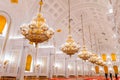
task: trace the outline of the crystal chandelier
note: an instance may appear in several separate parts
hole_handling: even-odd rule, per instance
[[[43,43],[41,42],[47,41],[52,37],[54,33],[53,29],[49,28],[47,24],[46,25],[46,20],[45,19],[41,13],[41,9],[43,4],[43,1],[41,0],[40,3],[40,5],[39,12],[35,18],[33,18],[33,19],[29,24],[23,25],[20,27],[21,32],[24,37],[25,35],[25,38],[29,40],[31,43],[35,43],[36,47],[38,43]]]
[[[100,66],[105,66],[105,62],[102,62],[104,61],[100,58],[99,57],[95,64],[99,65]]]
[[[106,65],[105,62],[100,58],[102,57],[98,57],[98,60],[96,62],[97,65],[101,66],[105,66]],[[99,50],[99,54],[100,52],[100,44],[98,50]],[[98,45],[99,43],[99,38],[98,40]],[[95,39],[96,41],[96,38]],[[101,55],[102,54],[100,54],[100,55]]]
[[[83,60],[88,60],[90,58],[91,54],[91,53],[87,51],[86,47],[83,47],[82,51],[78,54],[78,57],[82,59]]]
[[[98,56],[96,54],[92,53],[90,59],[89,57],[89,62],[93,63],[94,64],[97,62],[98,58]]]
[[[65,53],[69,55],[73,55],[73,54],[78,52],[79,48],[80,47],[76,44],[71,35],[68,35],[68,37],[65,44],[62,45],[61,50]]]
[[[82,28],[83,40],[83,47],[82,51],[78,54],[78,57],[82,59],[83,60],[87,60],[91,57],[91,53],[88,51],[87,50],[85,46],[85,41],[84,37],[83,24],[82,16],[81,14],[81,18]]]
[[[73,55],[79,51],[79,45],[76,44],[78,43],[75,43],[74,39],[72,37],[71,32],[70,19],[70,1],[68,0],[69,8],[69,18],[68,23],[69,21],[69,28],[68,26],[69,30],[69,34],[68,37],[66,41],[66,43],[65,43],[61,46],[61,50],[68,55],[71,55],[69,56]]]
[[[98,55],[92,52],[91,52],[91,56],[88,61],[94,64],[95,64],[98,58]],[[91,51],[93,51],[92,49],[93,49],[92,43],[91,32],[90,26],[89,27],[90,40],[91,46]]]

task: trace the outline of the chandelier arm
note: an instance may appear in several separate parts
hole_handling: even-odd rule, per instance
[[[42,0],[38,3],[40,4],[39,13],[41,12],[43,3],[43,0]]]
[[[71,22],[70,17],[71,17],[70,12],[71,14],[70,5],[70,0],[68,0],[68,19],[69,17],[68,22],[69,25],[68,26],[69,32],[69,36],[71,33],[71,27],[70,20]]]
[[[85,46],[85,42],[84,33],[83,22],[83,16],[81,14],[81,18],[82,30],[83,42],[83,46]]]
[[[92,41],[91,34],[91,30],[89,25],[89,31],[90,37],[91,49],[92,50],[93,50]]]

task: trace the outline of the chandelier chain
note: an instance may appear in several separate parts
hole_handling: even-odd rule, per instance
[[[92,41],[91,34],[91,30],[89,25],[89,31],[90,37],[91,49],[92,50],[93,50]]]
[[[70,0],[68,0],[68,9],[69,7],[68,11],[69,15],[68,16],[69,19],[68,20],[69,26],[68,24],[69,32],[69,36],[71,33],[71,23],[70,25],[71,18],[70,20],[71,17],[70,12],[71,14],[70,5]]]
[[[40,4],[39,13],[41,12],[43,3],[43,0],[42,0],[38,3]]]
[[[83,46],[85,46],[85,42],[84,33],[83,22],[83,16],[81,14],[81,18],[82,30],[83,42]]]

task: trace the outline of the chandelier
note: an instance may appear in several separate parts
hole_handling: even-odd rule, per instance
[[[97,65],[101,66],[105,66],[106,65],[105,62],[100,58],[102,57],[98,57],[98,60],[96,62]],[[98,47],[99,53],[100,53],[100,47],[99,40],[98,38],[99,49]],[[100,55],[101,55],[102,54],[100,54]]]
[[[26,37],[25,38],[29,40],[31,43],[35,43],[36,47],[38,43],[43,43],[41,42],[47,41],[52,37],[54,33],[53,29],[52,29],[46,24],[46,20],[45,19],[41,13],[41,9],[43,4],[43,1],[41,0],[40,3],[40,7],[39,12],[35,18],[33,18],[33,20],[28,24],[22,25],[20,28],[22,35]]]
[[[105,62],[100,58],[99,57],[95,64],[99,65],[100,66],[105,66]]]
[[[65,44],[62,45],[61,50],[65,53],[69,55],[73,55],[73,54],[78,52],[79,50],[79,46],[76,44],[71,35],[68,35],[68,37]]]
[[[95,64],[98,59],[98,55],[92,52],[91,52],[91,56],[88,61],[94,64]],[[92,49],[93,49],[92,43],[91,32],[90,26],[89,27],[90,40],[91,46],[91,51],[93,51]]]
[[[89,57],[89,62],[93,63],[94,64],[97,62],[98,58],[98,56],[96,54],[92,53],[90,59]]]
[[[68,10],[69,14],[69,21],[68,19],[69,24],[68,29],[69,29],[69,33],[68,37],[66,41],[66,43],[65,43],[61,46],[61,50],[68,55],[71,55],[69,56],[73,55],[79,51],[79,45],[76,44],[78,43],[75,43],[74,39],[72,37],[71,32],[70,19],[70,1],[68,0],[69,8],[69,12]]]
[[[90,58],[91,54],[91,53],[87,51],[86,47],[83,47],[82,51],[78,54],[78,57],[84,60],[88,60]]]
[[[85,41],[84,37],[83,24],[82,16],[81,14],[81,18],[82,28],[83,40],[83,47],[82,51],[78,54],[78,57],[82,59],[83,60],[87,60],[91,57],[91,53],[88,51],[87,50],[85,46]]]

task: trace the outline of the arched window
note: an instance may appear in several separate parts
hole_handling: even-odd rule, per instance
[[[108,67],[106,66],[104,66],[104,72],[108,74]]]
[[[118,66],[114,65],[113,68],[115,73],[118,74]]]
[[[99,66],[95,66],[95,70],[96,74],[99,74]]]
[[[7,21],[5,17],[1,15],[0,16],[0,33],[1,35],[5,27]]]
[[[116,61],[116,54],[114,53],[111,54],[111,59],[112,61]]]
[[[105,61],[107,60],[107,58],[106,54],[102,54],[102,60]]]
[[[32,56],[30,55],[27,56],[27,57],[25,70],[28,71],[30,71],[31,67],[32,60]]]
[[[18,3],[18,0],[11,0],[11,3]]]

